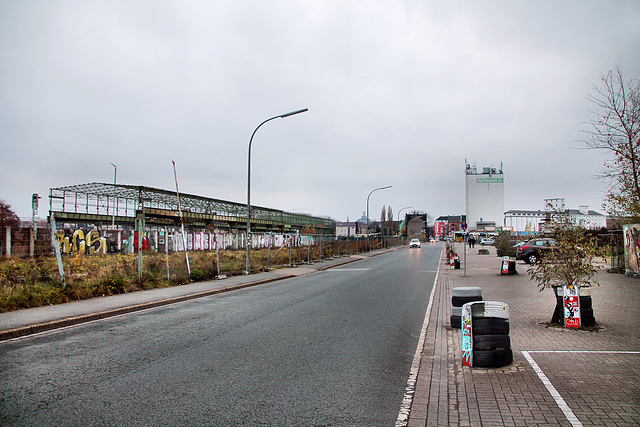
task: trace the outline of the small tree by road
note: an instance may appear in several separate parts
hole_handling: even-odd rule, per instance
[[[529,267],[528,271],[531,280],[536,281],[541,292],[546,289],[565,285],[587,287],[596,284],[595,276],[600,267],[592,262],[599,254],[591,233],[565,213],[555,211],[550,222],[546,224],[546,231],[554,236],[557,246],[541,255],[540,260]],[[557,320],[552,317],[552,322]]]

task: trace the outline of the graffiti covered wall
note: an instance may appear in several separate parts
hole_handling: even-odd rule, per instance
[[[625,260],[625,268],[627,273],[640,274],[640,224],[630,224],[628,225],[623,225]]]
[[[59,229],[56,234],[56,239],[63,254],[70,255],[89,255],[113,253],[137,253],[140,240],[142,244],[142,251],[169,252],[184,251],[185,244],[188,251],[225,250],[236,250],[246,247],[246,233],[228,233],[217,230],[194,232],[186,232],[184,238],[180,231],[167,229],[163,230],[152,229],[142,231],[141,235],[135,230],[105,230],[101,231],[96,227],[90,229],[74,228]],[[253,249],[273,247],[284,247],[291,240],[294,246],[307,245],[316,245],[315,237],[284,234],[265,234],[253,233],[251,237]]]
[[[68,255],[73,254],[91,255],[96,254],[107,254],[107,240],[99,234],[98,230],[96,228],[88,230],[77,229],[73,230],[57,230],[56,235],[56,239],[60,246],[61,252]]]

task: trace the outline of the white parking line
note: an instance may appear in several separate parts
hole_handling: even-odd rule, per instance
[[[418,343],[412,363],[409,377],[397,419],[395,425],[397,427],[402,427],[407,426],[414,395],[422,356],[426,338],[427,329],[432,308],[437,282],[439,271],[435,271],[436,275],[434,279],[433,285],[428,305],[420,334]]]
[[[640,351],[584,351],[580,350],[558,351],[542,351],[522,351],[523,354],[554,399],[559,407],[563,412],[570,423],[574,427],[582,426],[582,424],[565,401],[557,390],[546,376],[540,367],[533,359],[530,353],[560,353],[564,354],[571,353],[578,353],[582,354],[586,353],[597,354],[640,354]]]

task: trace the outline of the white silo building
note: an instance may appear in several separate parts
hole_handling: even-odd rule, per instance
[[[504,218],[504,176],[501,165],[500,170],[493,167],[485,167],[479,172],[476,166],[465,162],[465,197],[466,219],[468,226],[468,230],[485,231],[489,232],[503,226]]]

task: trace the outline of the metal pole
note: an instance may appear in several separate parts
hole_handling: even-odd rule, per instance
[[[370,192],[367,198],[366,213],[366,218],[367,236],[369,233],[369,199],[372,193],[379,190],[391,188],[392,186],[391,185],[387,186],[378,188],[375,189]]]
[[[298,110],[280,115],[269,118],[258,125],[251,136],[248,148],[248,157],[247,180],[247,229],[246,252],[246,263],[245,274],[250,274],[250,259],[251,237],[251,208],[250,197],[251,193],[250,189],[251,185],[251,153],[252,141],[259,128],[264,124],[272,120],[279,118],[284,118],[308,111],[308,109],[304,109]]]
[[[111,165],[114,166],[114,187],[113,191],[114,197],[113,205],[112,224],[112,230],[116,229],[115,228],[115,221],[116,201],[116,193],[117,173],[117,166],[114,164],[110,162]]]
[[[187,269],[189,276],[191,275],[189,262],[187,250],[187,245],[182,213],[181,209],[181,205],[179,192],[178,185],[177,175],[175,163],[176,162],[172,161],[176,186],[176,190],[178,202],[178,207],[181,226],[183,244],[184,250]]]
[[[467,258],[467,241],[468,239],[466,231],[463,235],[464,255],[464,276],[466,277]]]
[[[55,216],[53,212],[51,212],[50,220],[51,224],[51,242],[54,248],[60,279],[63,285],[63,290],[66,289],[66,283],[64,274],[64,270],[61,257],[60,244],[56,237],[57,232],[56,225]]]

